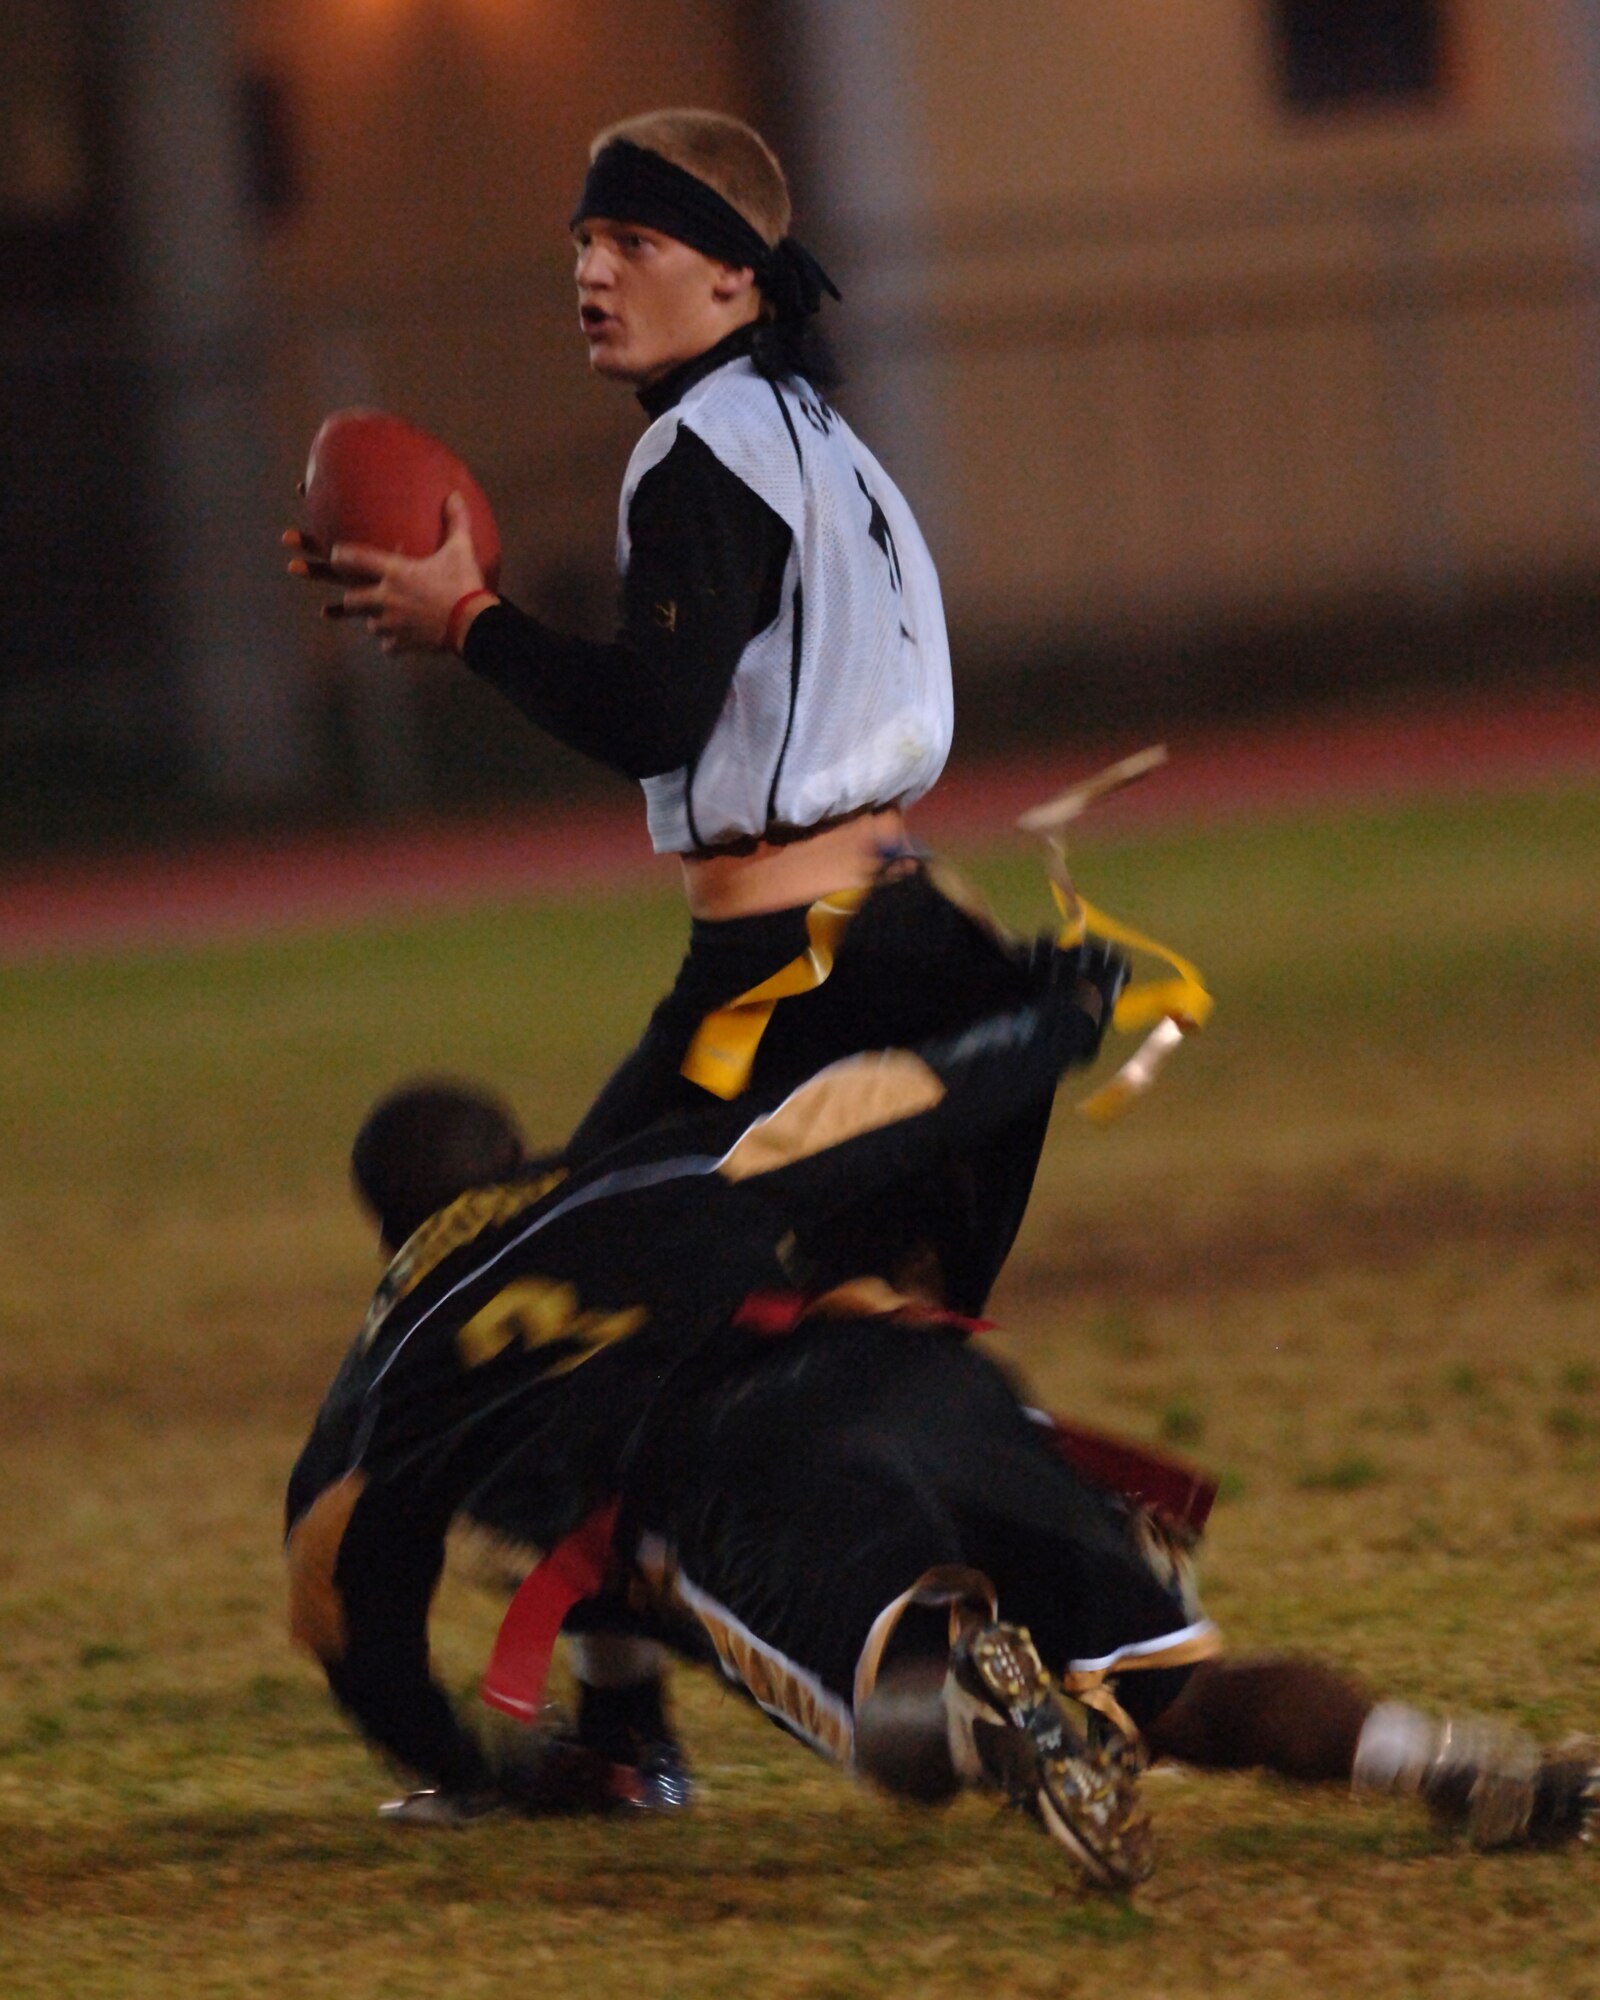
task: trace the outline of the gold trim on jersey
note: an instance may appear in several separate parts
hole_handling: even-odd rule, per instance
[[[854,1759],[854,1723],[850,1705],[829,1691],[816,1676],[753,1633],[732,1612],[683,1575],[675,1557],[658,1538],[646,1537],[638,1552],[638,1567],[650,1600],[698,1623],[712,1642],[725,1678],[744,1688],[763,1711],[785,1723],[796,1735],[836,1763],[848,1767]]]
[[[983,1572],[965,1565],[940,1565],[928,1571],[876,1615],[865,1641],[855,1671],[853,1705],[857,1714],[874,1691],[888,1644],[907,1610],[914,1605],[948,1608],[949,1642],[953,1645],[963,1629],[972,1622],[991,1622],[997,1617],[997,1599],[994,1584]]]
[[[1165,1640],[1148,1642],[1120,1651],[1104,1662],[1076,1669],[1069,1667],[1057,1677],[1062,1690],[1102,1714],[1131,1736],[1139,1732],[1113,1693],[1115,1678],[1130,1672],[1190,1666],[1221,1655],[1225,1649],[1221,1634],[1207,1618]]]
[[[737,1182],[781,1169],[849,1140],[936,1108],[946,1094],[946,1085],[924,1061],[905,1050],[892,1050],[849,1057],[830,1066],[794,1091],[775,1110],[753,1122],[718,1165],[722,1179]]]
[[[292,1528],[286,1549],[289,1571],[289,1622],[291,1638],[327,1663],[343,1658],[346,1641],[342,1598],[335,1580],[337,1559],[348,1524],[367,1482],[364,1474],[353,1471],[323,1491]]]
[[[566,1169],[558,1169],[529,1182],[501,1184],[468,1190],[422,1224],[399,1250],[377,1288],[358,1337],[363,1350],[370,1347],[391,1310],[451,1253],[474,1240],[489,1228],[504,1223],[538,1203],[566,1178]]]

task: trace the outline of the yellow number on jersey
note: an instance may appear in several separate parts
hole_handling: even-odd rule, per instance
[[[563,1373],[578,1365],[600,1346],[639,1330],[649,1316],[641,1306],[609,1312],[581,1309],[576,1291],[569,1282],[532,1276],[509,1284],[457,1332],[457,1348],[464,1367],[473,1368],[492,1360],[516,1340],[530,1351],[562,1341],[581,1342],[581,1349],[552,1363],[550,1374]]]

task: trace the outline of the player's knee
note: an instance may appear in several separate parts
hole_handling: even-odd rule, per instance
[[[951,1756],[944,1693],[947,1663],[943,1657],[907,1659],[886,1670],[856,1716],[855,1745],[857,1770],[870,1782],[906,1801],[927,1805],[947,1804],[962,1787]]]

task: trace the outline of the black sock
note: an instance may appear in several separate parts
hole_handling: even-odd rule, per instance
[[[595,1687],[580,1682],[577,1731],[581,1743],[616,1762],[634,1762],[642,1748],[649,1743],[672,1740],[665,1714],[662,1682],[655,1677],[617,1687]]]
[[[1559,1753],[1548,1755],[1537,1779],[1528,1837],[1533,1842],[1556,1842],[1576,1836],[1582,1831],[1590,1798],[1594,1769],[1592,1761],[1582,1756],[1564,1756]]]

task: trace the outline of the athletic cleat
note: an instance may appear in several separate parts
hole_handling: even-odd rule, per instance
[[[668,1738],[637,1745],[621,1758],[579,1740],[575,1734],[529,1731],[502,1760],[499,1776],[501,1795],[515,1810],[532,1817],[600,1815],[616,1811],[657,1814],[682,1811],[692,1803],[693,1785],[680,1747]]]
[[[1096,1886],[1124,1890],[1147,1878],[1152,1866],[1149,1819],[1139,1807],[1137,1786],[1142,1762],[1138,1747],[1056,1692],[1026,1629],[991,1623],[961,1637],[952,1652],[951,1671],[956,1690],[973,1705],[961,1719],[970,1726],[972,1744],[985,1778],[1038,1820]]]
[[[608,1784],[611,1804],[633,1812],[668,1814],[685,1810],[692,1804],[694,1788],[682,1751],[674,1741],[662,1740],[642,1746],[634,1760],[610,1765]]]
[[[1528,1838],[1542,1845],[1573,1841],[1600,1845],[1600,1740],[1590,1737],[1575,1737],[1546,1752],[1535,1784],[1535,1798]]]
[[[1355,1790],[1419,1796],[1442,1821],[1463,1827],[1473,1845],[1481,1849],[1600,1840],[1600,1742],[1579,1738],[1543,1754],[1527,1732],[1495,1719],[1471,1716],[1436,1720],[1396,1702],[1375,1707],[1363,1728],[1352,1774]]]
[[[460,1794],[433,1788],[425,1788],[378,1805],[378,1816],[390,1824],[422,1829],[457,1828],[473,1823],[498,1809],[502,1801],[493,1793]]]

